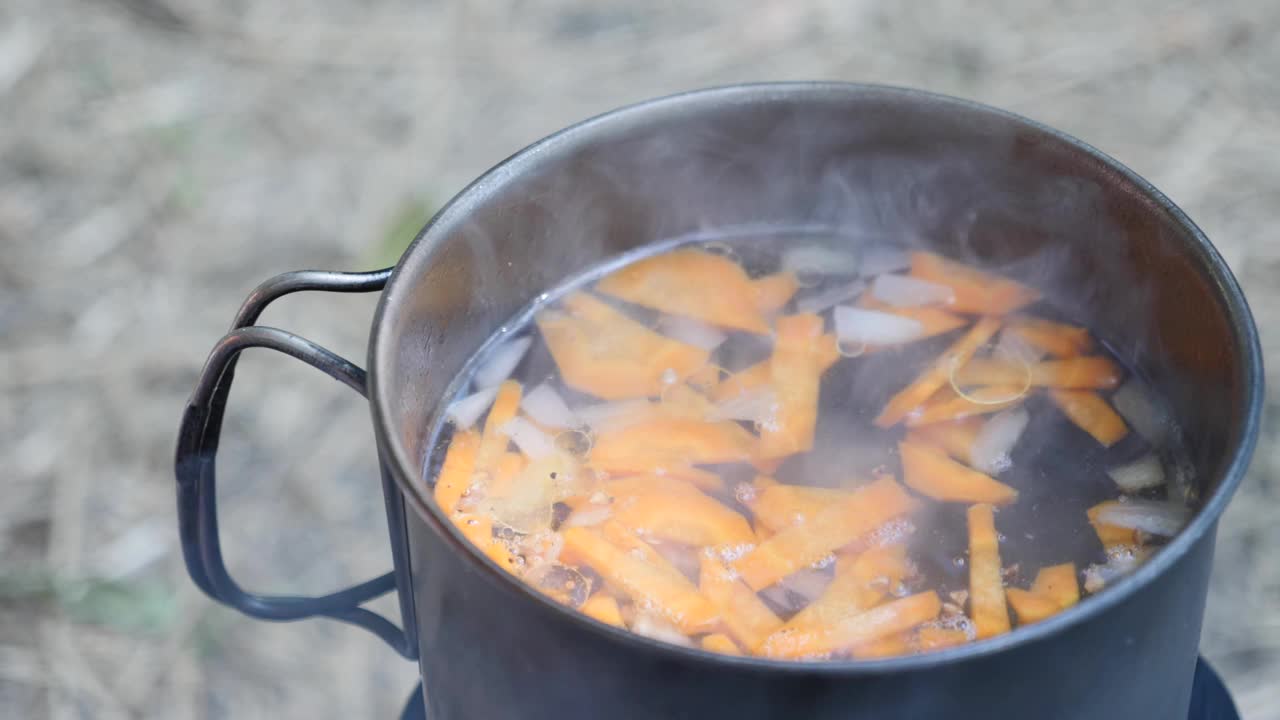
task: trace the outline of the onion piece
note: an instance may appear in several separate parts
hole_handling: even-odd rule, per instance
[[[900,247],[885,245],[874,245],[863,250],[860,257],[859,269],[860,273],[866,276],[874,276],[907,269],[910,265],[910,258],[907,252]]]
[[[1181,505],[1163,501],[1128,499],[1129,500],[1102,503],[1095,520],[1099,524],[1139,530],[1148,534],[1163,537],[1172,537],[1187,524],[1192,514],[1190,509]]]
[[[820,313],[832,307],[856,298],[866,289],[867,285],[863,279],[858,279],[851,282],[833,286],[796,299],[796,308],[798,313]]]
[[[763,425],[776,418],[779,407],[777,396],[773,388],[765,386],[744,391],[718,404],[709,419],[719,421],[726,420],[745,421]]]
[[[1131,427],[1150,443],[1158,446],[1165,437],[1169,428],[1168,418],[1153,401],[1144,384],[1136,378],[1131,378],[1112,394],[1110,399],[1113,406]]]
[[[1153,454],[1148,454],[1132,462],[1108,469],[1107,473],[1122,491],[1129,493],[1135,493],[1142,490],[1161,486],[1165,484],[1165,475],[1163,465],[1157,456]]]
[[[839,341],[849,343],[877,345],[893,345],[907,343],[922,337],[925,333],[924,325],[916,319],[897,316],[890,313],[838,305],[834,310],[836,334]]]
[[[1084,589],[1090,593],[1097,593],[1107,585],[1134,571],[1146,561],[1150,554],[1148,549],[1135,546],[1115,546],[1107,549],[1108,559],[1106,563],[1089,565],[1084,571]]]
[[[561,527],[587,527],[599,525],[612,517],[613,511],[612,506],[608,504],[597,505],[588,503],[569,515]]]
[[[873,297],[887,304],[898,307],[914,307],[954,302],[955,292],[947,286],[903,275],[883,274],[876,277],[871,286]]]
[[[500,431],[509,437],[524,455],[531,459],[538,459],[547,457],[557,452],[557,448],[553,438],[529,421],[521,417],[515,417],[500,427]]]
[[[554,428],[571,428],[580,425],[579,420],[565,402],[559,393],[548,383],[544,382],[523,396],[520,406],[523,411],[536,422],[544,426]]]
[[[855,275],[859,265],[857,257],[853,253],[822,246],[802,246],[789,248],[784,251],[781,258],[781,270],[794,272],[797,276],[802,275],[812,277]]]
[[[478,391],[451,404],[446,411],[445,416],[450,421],[460,430],[468,429],[474,425],[481,415],[485,413],[493,402],[498,391],[498,387],[490,387]]]
[[[605,429],[620,429],[650,418],[653,410],[653,404],[645,399],[629,399],[595,404],[576,409],[575,414],[584,423],[598,433]]]
[[[673,624],[666,619],[648,612],[638,612],[632,622],[630,630],[635,633],[656,640],[686,647],[693,647],[692,641],[686,636]]]
[[[673,339],[700,349],[709,351],[717,348],[728,338],[727,334],[712,326],[694,319],[682,316],[672,315],[663,315],[657,322],[658,331]]]
[[[970,456],[975,468],[989,474],[997,474],[1006,470],[1012,465],[1011,452],[1029,423],[1029,414],[1024,408],[1013,408],[996,414],[981,427],[970,448]]]
[[[477,387],[486,388],[499,385],[509,377],[521,361],[532,343],[531,335],[509,340],[498,346],[482,364],[473,377]]]

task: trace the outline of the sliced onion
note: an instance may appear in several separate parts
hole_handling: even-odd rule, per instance
[[[521,417],[516,417],[504,424],[500,429],[502,433],[510,437],[523,454],[532,459],[538,459],[547,457],[556,453],[557,449],[553,438],[529,421]]]
[[[723,343],[727,338],[727,334],[712,326],[694,319],[682,316],[670,315],[663,315],[657,322],[658,331],[675,340],[708,351],[713,350]]]
[[[1149,393],[1142,382],[1132,377],[1113,393],[1110,399],[1113,406],[1124,418],[1129,425],[1150,443],[1158,445],[1162,442],[1169,428],[1168,418],[1153,401]]]
[[[1011,452],[1028,425],[1029,415],[1025,409],[1015,408],[997,413],[982,426],[974,440],[970,449],[970,456],[975,468],[989,474],[996,474],[1007,470],[1011,465]]]
[[[579,423],[578,419],[557,391],[548,383],[543,383],[524,395],[521,402],[521,409],[535,421],[544,426],[555,428],[567,428],[576,427]]]
[[[693,642],[674,625],[666,619],[649,612],[638,612],[632,622],[630,630],[635,633],[656,640],[687,647],[693,647]]]
[[[853,253],[822,246],[803,246],[789,248],[784,251],[781,258],[781,268],[786,271],[790,271],[799,276],[817,277],[851,275],[856,274],[859,264],[857,258]]]
[[[1144,489],[1159,487],[1165,484],[1165,475],[1162,463],[1154,454],[1149,454],[1130,463],[1108,469],[1107,473],[1125,493],[1135,493]]]
[[[894,345],[910,342],[923,336],[926,332],[923,324],[915,319],[902,317],[890,313],[838,305],[834,310],[836,334],[839,341],[849,343],[879,345]]]
[[[574,511],[564,522],[562,527],[589,527],[599,525],[612,517],[613,511],[612,506],[607,504],[597,505],[588,503],[579,509]]]
[[[1092,564],[1084,570],[1084,589],[1090,593],[1096,593],[1102,589],[1108,584],[1115,581],[1132,572],[1142,565],[1149,556],[1150,552],[1144,548],[1133,546],[1118,546],[1107,549],[1108,560],[1104,564]]]
[[[775,418],[779,407],[777,396],[773,389],[767,386],[747,390],[716,405],[710,419],[715,420],[734,420],[763,424]]]
[[[1187,507],[1165,501],[1157,501],[1130,499],[1123,502],[1109,502],[1102,505],[1097,515],[1097,523],[1138,530],[1155,536],[1172,537],[1187,524],[1193,512]]]
[[[806,605],[817,599],[831,582],[832,576],[828,573],[812,568],[804,568],[785,577],[779,584],[786,589],[803,598]]]
[[[875,245],[865,249],[861,252],[859,271],[866,276],[874,276],[906,269],[910,267],[910,258],[907,252],[900,247],[885,245]]]
[[[461,430],[469,429],[488,410],[496,396],[498,390],[495,386],[477,391],[471,395],[452,403],[446,411],[446,418]]]
[[[477,387],[486,388],[498,385],[509,378],[529,348],[532,342],[532,337],[526,336],[509,340],[497,347],[475,373],[474,380]]]
[[[867,288],[866,282],[860,278],[851,282],[839,284],[796,299],[796,308],[799,313],[820,313],[834,306],[855,299]]]
[[[580,420],[598,433],[606,429],[620,429],[649,418],[653,409],[652,403],[645,399],[630,399],[601,403],[578,408],[575,413]]]
[[[898,307],[914,307],[948,303],[954,300],[954,291],[947,286],[903,275],[883,274],[876,277],[871,286],[871,292],[875,298],[887,304]]]

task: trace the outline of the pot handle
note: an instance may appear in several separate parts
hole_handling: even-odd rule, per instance
[[[363,603],[397,589],[397,578],[405,578],[405,551],[395,523],[403,519],[403,500],[398,491],[385,492],[396,570],[338,592],[317,597],[271,596],[247,592],[230,576],[223,559],[217,522],[215,460],[222,422],[238,356],[247,348],[260,347],[282,352],[320,370],[365,396],[366,371],[327,349],[284,330],[253,325],[269,302],[297,291],[364,292],[381,291],[392,272],[391,268],[365,273],[301,271],[282,274],[259,285],[242,305],[231,331],[215,345],[201,373],[182,417],[175,457],[179,527],[185,564],[194,582],[211,598],[254,618],[273,621],[291,621],[314,617],[326,617],[356,625],[374,633],[407,659],[416,659],[417,645],[412,635],[378,614],[361,607]],[[402,592],[401,609],[406,609]],[[402,613],[409,622],[412,614]]]

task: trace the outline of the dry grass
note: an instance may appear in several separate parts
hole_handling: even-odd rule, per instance
[[[249,287],[270,274],[299,267],[365,268],[384,263],[423,215],[492,163],[557,127],[625,102],[681,89],[745,80],[831,78],[921,86],[1007,106],[1088,139],[1149,177],[1200,222],[1239,273],[1260,315],[1272,368],[1280,368],[1280,327],[1275,317],[1280,248],[1270,237],[1280,205],[1280,83],[1272,73],[1280,64],[1280,5],[1273,2],[999,2],[975,16],[948,2],[666,2],[609,9],[587,0],[364,3],[340,2],[207,3],[196,0],[10,0],[0,7],[0,369],[0,464],[6,471],[0,514],[0,715],[37,718],[392,717],[416,673],[362,633],[325,623],[265,627],[213,606],[188,582],[176,551],[170,457],[178,414],[199,362]],[[254,588],[319,589],[382,572],[387,562],[366,412],[354,397],[284,361],[254,356],[246,362],[228,424],[223,493],[231,565]],[[1271,422],[1248,483],[1222,524],[1215,585],[1203,642],[1253,720],[1280,718],[1280,566],[1273,560],[1280,543],[1280,445]],[[370,298],[285,300],[265,318],[359,359],[372,305]]]

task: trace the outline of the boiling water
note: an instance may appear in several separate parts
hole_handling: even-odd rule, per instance
[[[1124,393],[1146,405],[1137,412],[1122,406],[1130,430],[1108,448],[1067,417],[1043,391],[1032,387],[1019,404],[1030,419],[993,478],[1017,490],[1017,500],[999,508],[995,516],[1004,586],[1027,588],[1042,567],[1073,562],[1083,584],[1082,599],[1122,573],[1134,547],[1105,548],[1086,511],[1107,500],[1159,500],[1178,507],[1194,504],[1195,494],[1186,455],[1171,417],[1131,368],[1124,368]],[[965,326],[933,337],[865,353],[845,342],[841,358],[821,374],[818,420],[812,450],[786,457],[770,474],[779,483],[847,489],[885,470],[903,481],[898,445],[907,431],[900,423],[884,429],[873,421],[893,396],[912,381],[972,325],[973,316],[965,316]],[[786,315],[818,305],[828,333],[833,326],[831,305],[856,306],[877,273],[904,274],[904,249],[849,236],[790,233],[689,238],[646,249],[648,255],[678,246],[698,248],[736,260],[753,279],[776,273],[790,261],[800,287],[778,314]],[[936,589],[945,609],[930,625],[973,630],[965,606],[969,582],[968,502],[941,502],[924,498],[910,515],[885,524],[861,540],[862,545],[904,542],[915,570],[887,599]],[[453,399],[462,401],[477,391],[475,373],[493,370],[493,358],[526,337],[533,341],[509,375],[528,391],[546,382],[571,410],[601,405],[602,399],[567,386],[532,320],[538,313],[557,309],[567,293],[590,289],[606,272],[603,267],[550,291],[514,319],[473,358],[456,384]],[[783,622],[820,594],[836,568],[830,558],[761,591],[759,596]],[[723,487],[703,490],[750,521],[760,468],[744,462],[703,467],[723,478]],[[731,375],[771,358],[771,337],[720,328],[728,337],[712,351],[710,361]],[[553,579],[573,591],[552,595],[576,607],[605,584],[598,569],[564,564],[552,558]],[[1153,456],[1160,462],[1165,482],[1124,493],[1108,471]],[[622,607],[623,622],[635,631],[685,645],[699,641],[661,624],[655,632],[623,591],[611,588]],[[514,529],[497,522],[493,532],[513,554],[518,577],[544,558],[528,556],[528,528]],[[697,584],[698,554],[664,541],[651,539],[650,545]],[[1086,320],[1046,299],[1018,309],[1016,313],[1082,325]],[[593,295],[661,333],[664,314],[598,294]],[[434,480],[458,427],[448,420],[436,429],[435,467],[427,468],[427,477]],[[554,546],[569,507],[560,502],[548,511],[548,527],[533,532]],[[834,250],[848,259],[818,253],[819,262],[796,262],[795,247]],[[546,428],[546,435],[591,443],[592,427],[569,433]],[[1138,556],[1168,541],[1156,534],[1139,533]],[[484,497],[484,475],[468,488],[463,501]],[[1092,353],[1119,362],[1104,338],[1098,338]],[[548,574],[544,569],[533,584],[545,587]],[[483,413],[473,422],[477,431],[484,426]],[[1109,399],[1115,390],[1102,389],[1100,395]],[[849,657],[844,650],[823,657]]]

